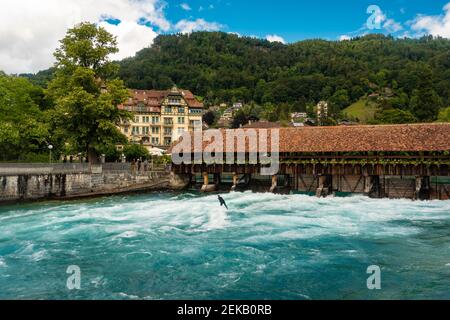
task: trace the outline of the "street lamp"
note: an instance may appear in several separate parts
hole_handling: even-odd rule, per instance
[[[52,155],[53,145],[49,144],[51,145],[48,145],[49,153],[49,162],[52,163]]]

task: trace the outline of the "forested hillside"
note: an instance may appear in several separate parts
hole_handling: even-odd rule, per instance
[[[353,103],[372,94],[379,95],[378,102],[383,110],[401,110],[410,119],[421,121],[433,121],[437,119],[439,112],[450,105],[450,40],[439,38],[425,37],[421,39],[396,39],[379,35],[370,35],[348,41],[309,40],[287,45],[251,38],[244,38],[222,32],[199,32],[188,35],[160,35],[151,47],[141,51],[134,57],[121,62],[120,76],[129,87],[140,89],[166,89],[174,84],[190,90],[203,97],[208,105],[236,101],[253,102],[271,109],[283,119],[291,111],[302,111],[322,100],[328,100],[335,116]]]

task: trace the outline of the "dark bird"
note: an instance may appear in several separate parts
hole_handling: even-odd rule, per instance
[[[218,198],[221,206],[225,206],[225,207],[228,211],[228,207],[224,199],[219,195],[218,194]]]

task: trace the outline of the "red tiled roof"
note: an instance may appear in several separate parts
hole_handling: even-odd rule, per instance
[[[137,106],[137,104],[144,104],[145,107],[161,107],[162,102],[169,94],[173,94],[172,90],[167,90],[163,91],[159,90],[141,90],[129,89],[130,97],[124,104],[119,106],[120,109],[125,109],[126,106],[131,107]],[[188,90],[179,90],[179,92],[186,101],[189,107],[196,108],[204,108],[203,104]]]
[[[270,135],[270,130],[279,130],[279,152],[286,153],[353,152],[409,152],[432,151],[450,151],[450,123],[446,124],[422,124],[400,125],[360,126],[318,127],[284,128],[268,130],[268,141],[269,151],[271,142]],[[245,134],[251,130],[255,130],[258,136],[261,129],[240,129],[239,131],[234,130],[230,132]],[[232,149],[227,145],[226,130],[221,130],[223,137],[223,143],[227,151]],[[247,138],[245,150],[235,150],[238,152],[244,152],[249,150]],[[205,142],[203,145],[204,148],[211,143]]]

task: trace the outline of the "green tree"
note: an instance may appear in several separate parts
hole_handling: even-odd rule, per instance
[[[329,100],[330,105],[332,114],[333,113],[337,113],[342,109],[346,107],[350,104],[350,102],[347,90],[343,89],[340,90],[336,91],[333,95]]]
[[[137,144],[129,144],[131,145],[126,145],[123,152],[126,157],[128,161],[136,160],[141,158],[144,159],[149,158],[149,152],[144,146]]]
[[[410,113],[412,112],[396,109],[391,109],[387,110],[384,110],[379,113],[376,115],[374,123],[377,124],[401,124],[416,123],[417,119]]]
[[[80,152],[86,152],[91,163],[97,162],[99,153],[105,144],[125,143],[126,139],[116,127],[121,120],[130,116],[127,112],[118,109],[118,105],[124,102],[128,96],[128,92],[122,81],[116,78],[118,65],[109,60],[110,55],[118,52],[116,38],[110,34],[103,28],[90,23],[82,23],[68,31],[54,55],[56,59],[55,70],[55,76],[48,88],[47,94],[55,103],[55,115],[60,127],[64,129],[68,141]]]
[[[207,111],[203,116],[203,120],[208,126],[212,126],[215,122],[216,120],[216,116],[214,112],[212,111]]]
[[[438,121],[441,122],[450,122],[450,107],[446,107],[448,108],[441,109],[438,116]]]
[[[235,129],[247,124],[248,122],[248,115],[241,109],[236,112],[233,118],[231,125],[231,127]]]
[[[43,90],[33,85],[26,79],[13,76],[8,76],[0,72],[0,157],[4,160],[24,160],[26,155],[32,153],[48,153],[47,145],[50,143],[50,136],[49,126],[45,119],[45,112],[41,110],[42,104],[39,94]]]
[[[437,119],[439,108],[441,107],[442,103],[441,99],[438,95],[433,87],[433,75],[432,71],[429,67],[425,66],[419,65],[418,70],[419,78],[416,89],[413,90],[410,102],[410,108],[412,113],[421,121],[433,121]]]

